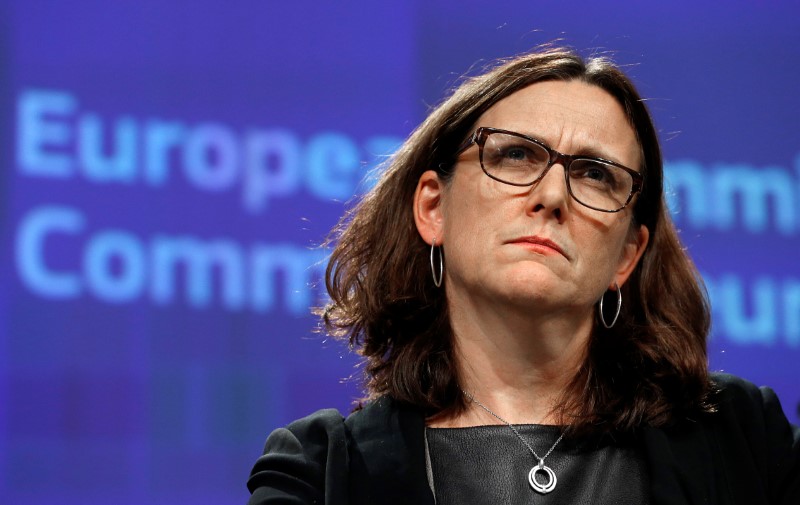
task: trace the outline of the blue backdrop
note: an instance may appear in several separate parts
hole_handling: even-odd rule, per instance
[[[558,38],[588,54],[609,52],[634,77],[653,112],[663,141],[674,216],[686,244],[707,280],[715,312],[710,365],[776,388],[791,419],[798,422],[800,337],[800,102],[800,37],[797,2],[725,2],[725,8],[697,1],[668,4],[521,1],[293,2],[74,1],[17,0],[0,3],[1,174],[0,351],[0,502],[14,504],[209,504],[245,502],[245,479],[268,431],[321,407],[347,409],[359,390],[351,357],[343,346],[317,334],[308,307],[322,302],[317,283],[325,253],[316,248],[353,197],[370,185],[361,178],[409,133],[465,72],[475,71],[495,57],[511,55]]]

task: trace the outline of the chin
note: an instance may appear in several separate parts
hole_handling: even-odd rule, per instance
[[[515,269],[509,272],[505,279],[506,284],[515,291],[525,292],[535,296],[537,294],[543,291],[547,292],[564,285],[564,280],[549,269],[545,267],[540,266],[537,268],[521,268]]]
[[[558,299],[569,298],[575,298],[576,293],[568,294],[569,282],[558,276],[550,270],[545,268],[529,269],[518,269],[504,276],[502,289],[505,293],[507,299],[527,303],[542,303],[549,304],[554,302]]]

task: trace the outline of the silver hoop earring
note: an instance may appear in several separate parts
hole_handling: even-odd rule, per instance
[[[437,277],[434,259],[436,247],[436,238],[434,237],[432,241],[430,255],[430,263],[432,274],[434,284],[437,288],[441,286],[443,278],[444,269],[443,262],[443,255],[440,245],[439,252],[439,273]]]
[[[617,297],[617,304],[615,313],[613,319],[610,324],[607,323],[604,315],[603,306],[605,296],[605,292],[600,300],[599,307],[599,313],[601,321],[604,326],[609,329],[613,327],[617,321],[620,314],[622,303],[622,298],[621,291],[617,283],[615,281],[614,285],[616,289]]]

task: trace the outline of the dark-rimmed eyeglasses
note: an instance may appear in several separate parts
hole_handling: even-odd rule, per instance
[[[643,178],[641,173],[614,162],[600,158],[564,154],[554,150],[539,140],[519,133],[490,127],[479,127],[456,152],[456,158],[473,144],[478,144],[480,164],[485,174],[496,181],[514,186],[532,186],[540,181],[554,164],[559,163],[564,167],[566,186],[571,197],[583,206],[602,212],[618,212],[625,208],[642,188]]]

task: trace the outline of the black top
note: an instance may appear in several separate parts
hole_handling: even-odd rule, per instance
[[[611,504],[620,505],[641,505],[647,503],[647,472],[643,457],[635,446],[606,439],[606,441],[588,440],[578,441],[562,440],[544,462],[557,475],[556,487],[546,495],[534,491],[527,481],[529,472],[538,462],[518,437],[505,424],[464,428],[426,428],[426,436],[429,452],[432,487],[437,505],[474,503],[477,496],[484,503],[555,505],[560,504],[583,505]],[[560,427],[535,425],[516,425],[517,430],[539,456],[544,456],[557,440],[561,432]],[[547,475],[539,470],[536,481],[543,485],[548,482]]]
[[[252,470],[248,484],[251,494],[249,505],[283,504],[356,505],[434,505],[426,474],[425,453],[425,412],[384,396],[345,418],[333,409],[323,410],[274,431],[268,438],[264,452]],[[672,426],[661,428],[643,426],[634,434],[635,442],[641,448],[648,472],[648,500],[651,505],[800,505],[800,429],[789,424],[774,393],[731,375],[713,374],[719,392],[714,398],[718,412],[679,420]],[[483,503],[478,496],[469,503]]]

